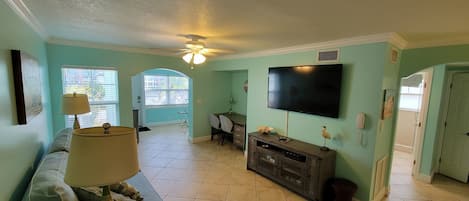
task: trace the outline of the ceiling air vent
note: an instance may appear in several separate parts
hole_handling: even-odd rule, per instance
[[[335,50],[322,50],[318,51],[317,60],[319,62],[338,62],[339,60],[339,50],[337,49],[333,49]]]

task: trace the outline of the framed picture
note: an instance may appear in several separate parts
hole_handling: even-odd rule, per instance
[[[397,63],[397,62],[399,58],[399,53],[397,49],[396,48],[392,48],[391,51],[391,63],[393,64]]]
[[[15,92],[16,100],[17,114],[18,124],[26,124],[33,118],[39,114],[42,110],[42,93],[41,95],[42,88],[42,84],[40,68],[37,59],[31,56],[24,52],[17,50],[11,50]]]
[[[394,90],[390,89],[385,89],[384,92],[383,100],[382,117],[383,120],[388,118],[392,116],[394,107],[395,97]]]

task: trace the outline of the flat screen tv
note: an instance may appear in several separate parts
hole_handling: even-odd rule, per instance
[[[268,107],[273,108],[330,117],[335,118],[339,118],[339,111],[341,91],[342,71],[342,64],[331,64],[329,65],[310,65],[300,66],[278,67],[273,67],[269,68],[268,83]]]

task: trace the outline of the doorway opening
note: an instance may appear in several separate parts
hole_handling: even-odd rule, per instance
[[[409,195],[408,192],[413,192],[416,188],[416,180],[419,176],[421,158],[421,154],[425,132],[425,126],[427,122],[427,114],[430,97],[430,91],[432,87],[433,68],[429,68],[405,77],[401,79],[399,99],[399,104],[397,108],[397,118],[394,137],[393,151],[391,163],[391,169],[389,179],[390,184],[389,200],[396,198],[401,200],[421,198],[413,194]]]
[[[469,184],[465,183],[469,172],[469,163],[465,166],[463,160],[455,160],[450,158],[457,157],[459,153],[468,153],[469,149],[464,149],[460,152],[449,154],[451,157],[442,157],[445,150],[445,141],[448,131],[447,124],[445,127],[445,122],[449,122],[449,113],[451,107],[460,114],[464,114],[466,110],[463,105],[468,105],[469,98],[465,101],[459,100],[457,105],[451,104],[450,94],[454,94],[451,89],[451,84],[456,73],[463,70],[459,67],[455,67],[448,64],[440,64],[409,76],[402,79],[399,110],[396,124],[393,157],[390,174],[390,189],[389,200],[465,200],[469,195]],[[462,181],[458,181],[441,170],[443,160],[449,160],[453,163],[458,163],[463,176]],[[458,99],[469,97],[469,93],[463,90],[467,95],[462,92],[456,93]],[[456,123],[462,128],[469,128],[466,124]],[[456,144],[454,139],[449,147],[454,148]],[[457,142],[465,142],[461,136]],[[422,82],[417,75],[422,74]],[[469,85],[469,72],[466,85]],[[465,134],[461,129],[458,133]],[[469,67],[465,67],[468,71]]]
[[[428,69],[411,75],[401,79],[400,95],[397,116],[398,114],[393,151],[394,151],[391,170],[391,182],[396,179],[402,180],[404,176],[410,179],[414,176],[418,176],[420,164],[421,149],[423,145],[424,125],[426,122],[426,115],[428,104],[431,85],[432,69]]]
[[[185,144],[192,137],[192,79],[183,73],[174,70],[163,68],[157,68],[144,71],[132,77],[132,103],[133,109],[139,111],[134,115],[138,120],[138,124],[141,134],[148,132],[154,134],[158,134],[163,137],[177,141],[184,141]]]
[[[447,95],[446,106],[444,114],[444,128],[442,133],[443,135],[441,139],[441,149],[438,162],[439,161],[437,169],[439,173],[462,183],[469,183],[469,159],[466,157],[469,152],[469,126],[467,122],[469,118],[469,93],[467,89],[469,86],[469,72],[465,71],[449,72],[450,82],[449,92]]]

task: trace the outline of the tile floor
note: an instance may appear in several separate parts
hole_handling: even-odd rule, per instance
[[[280,186],[250,171],[246,170],[246,162],[242,151],[234,147],[231,143],[227,143],[223,146],[218,145],[216,141],[191,144],[187,139],[184,133],[184,129],[177,125],[163,126],[153,127],[151,131],[140,133],[141,141],[139,149],[141,168],[144,174],[151,182],[155,189],[163,199],[165,201],[300,201],[304,199]]]
[[[404,152],[396,151],[395,150],[391,173],[391,189],[389,197],[384,200],[391,201],[469,201],[469,184],[462,183],[441,175],[436,175],[432,184],[423,183],[412,178],[411,174],[412,164],[412,155]]]
[[[155,189],[165,201],[295,201],[304,199],[265,178],[245,169],[246,162],[243,153],[228,143],[223,146],[218,145],[216,141],[193,144],[187,141],[185,130],[178,125],[163,126],[153,127],[151,131],[141,133],[141,141],[139,149],[141,168],[146,177],[150,180]],[[440,175],[436,176],[434,183],[430,185],[412,179],[410,175],[411,169],[411,155],[401,152],[395,152],[391,180],[391,193],[384,201],[469,201],[469,185],[460,183]]]

